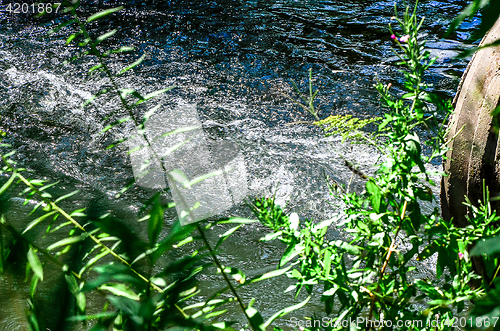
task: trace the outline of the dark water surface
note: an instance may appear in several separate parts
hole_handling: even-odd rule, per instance
[[[289,83],[293,78],[305,92],[307,72],[312,67],[315,87],[320,90],[317,103],[322,118],[334,114],[350,114],[361,117],[377,116],[382,113],[373,84],[377,75],[383,82],[391,82],[397,92],[402,83],[387,26],[393,15],[393,1],[204,1],[126,2],[126,9],[89,27],[95,36],[115,28],[119,30],[103,47],[130,45],[138,49],[134,54],[119,57],[110,64],[113,70],[119,70],[142,54],[148,54],[143,64],[117,80],[121,87],[135,88],[144,94],[170,86],[178,87],[154,102],[164,104],[165,109],[181,104],[194,104],[206,135],[211,141],[225,141],[237,144],[245,161],[249,197],[270,194],[279,182],[277,200],[287,211],[318,220],[328,219],[336,209],[320,174],[324,171],[339,182],[349,184],[353,175],[344,165],[343,157],[369,172],[379,155],[368,147],[342,144],[339,138],[324,138],[313,126],[294,123],[314,119],[282,95],[296,96]],[[17,160],[43,178],[60,181],[60,193],[79,188],[83,191],[69,203],[67,208],[96,206],[127,220],[141,233],[143,225],[132,224],[141,205],[155,190],[135,186],[119,200],[112,198],[133,176],[126,146],[105,150],[108,143],[127,135],[127,127],[99,135],[103,118],[118,108],[118,102],[108,97],[99,99],[92,107],[82,108],[81,103],[108,83],[104,76],[86,76],[85,72],[96,63],[82,58],[68,65],[61,64],[78,50],[64,45],[64,39],[71,31],[67,28],[47,39],[46,32],[64,19],[63,15],[53,15],[37,21],[30,17],[2,12],[0,16],[0,128],[9,134],[6,141],[18,149]],[[479,23],[479,18],[465,23],[448,39],[441,38],[450,22],[467,2],[463,1],[421,1],[418,13],[426,18],[421,34],[433,56],[440,57],[425,79],[442,95],[452,97],[468,61],[453,58],[466,46],[464,41]],[[222,256],[223,263],[237,266],[250,274],[273,267],[280,255],[281,247],[259,243],[258,238],[264,233],[257,227],[248,227],[227,242],[227,254]],[[15,305],[24,307],[25,285],[6,274],[0,283],[0,297],[16,304],[0,307],[0,330],[23,330],[23,308],[13,309]],[[293,300],[290,294],[280,295],[289,283],[273,280],[241,294],[246,300],[257,296],[258,308],[267,318]],[[12,196],[7,218],[21,226],[27,222],[22,213],[30,208]],[[86,1],[81,8],[83,17],[118,4],[110,1]],[[204,287],[217,288],[217,275],[201,276]],[[299,317],[323,312],[322,304],[315,302],[307,312],[295,313]],[[227,212],[235,215],[250,216],[247,208],[240,204]],[[363,184],[354,177],[351,187],[360,190]],[[45,301],[51,303],[50,293],[46,293]],[[221,229],[209,233],[214,238]],[[278,323],[287,326],[285,318]],[[0,10],[7,4],[0,2]]]

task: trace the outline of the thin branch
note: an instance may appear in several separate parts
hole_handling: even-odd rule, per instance
[[[405,199],[402,212],[400,216],[400,221],[394,237],[388,250],[386,258],[380,272],[379,281],[376,288],[375,293],[378,293],[383,276],[386,268],[388,264],[393,251],[395,251],[396,243],[397,238],[400,230],[401,230],[403,220],[405,216],[407,206],[407,202]],[[368,320],[371,321],[374,313],[376,296],[373,294],[371,301],[370,310]],[[367,330],[368,331],[373,327],[371,322]]]
[[[215,263],[219,268],[226,282],[239,303],[243,312],[254,330],[257,330],[247,313],[244,303],[235,290],[212,248],[199,224],[198,223],[197,228],[205,245],[209,251],[211,256]],[[93,43],[91,43],[91,48],[93,53],[98,59],[104,71],[110,80],[116,94],[118,95],[123,106],[128,112],[136,127],[140,126],[131,108],[121,94],[113,75],[104,61],[101,53],[97,49]],[[86,38],[90,38],[90,37],[86,30],[84,25],[79,18],[74,9],[72,9],[73,15],[77,20],[82,31]],[[178,190],[174,180],[167,171],[162,161],[160,163],[161,167],[164,172],[174,184],[174,188]],[[179,195],[185,208],[193,221],[192,213],[186,202],[184,200],[183,196],[179,192]],[[148,146],[151,147],[152,145],[145,133],[142,133],[142,136],[145,140]],[[161,161],[161,159],[153,148],[151,148],[154,157]],[[148,280],[147,280],[153,287],[158,287],[152,283]],[[132,270],[132,267],[128,264]]]

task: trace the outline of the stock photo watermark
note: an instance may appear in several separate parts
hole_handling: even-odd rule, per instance
[[[128,142],[133,172],[137,184],[143,187],[154,189],[162,189],[170,187],[180,221],[182,225],[199,221],[221,213],[227,210],[244,199],[248,191],[246,165],[242,154],[237,144],[226,141],[215,141],[210,139],[205,135],[194,104],[180,104],[172,108],[166,107],[148,118],[143,128],[139,128],[132,131]],[[139,134],[138,130],[144,130],[143,135]]]
[[[464,328],[472,325],[476,327],[496,327],[499,317],[479,317],[475,318],[469,317],[455,317],[452,319],[447,318],[441,321],[437,315],[436,318],[425,321],[420,319],[398,320],[394,321],[389,319],[371,319],[364,317],[338,319],[331,317],[324,317],[321,319],[312,319],[308,318],[300,319],[292,316],[289,321],[292,327],[302,330],[306,328],[315,328],[340,327],[348,329],[354,329],[371,327],[376,328],[385,327],[390,328],[394,327],[399,328],[403,327],[414,328],[423,328],[424,326],[434,328],[444,325],[450,327],[459,327]]]

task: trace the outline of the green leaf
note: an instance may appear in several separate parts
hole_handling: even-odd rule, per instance
[[[38,308],[36,301],[32,299],[34,298],[29,298],[28,301],[29,307],[26,313],[27,318],[28,322],[28,329],[31,331],[42,331],[46,330],[44,326],[43,327],[44,321],[39,314],[39,306]]]
[[[300,271],[296,269],[293,269],[291,273],[291,278],[298,279],[304,278],[302,276],[302,275]]]
[[[321,297],[321,301],[325,303],[325,311],[327,315],[331,314],[331,313],[333,309],[334,300],[334,296],[336,292],[339,288],[336,284],[332,284],[329,282],[325,281],[324,284],[324,291]]]
[[[143,97],[145,98],[136,102],[136,105],[138,105],[148,100],[166,92],[171,90],[176,87],[171,87],[167,88],[153,92]]]
[[[130,95],[130,94],[139,99],[143,99],[143,96],[134,89],[130,89],[126,88],[128,89],[121,89],[120,92],[121,97],[124,98],[128,95]]]
[[[84,272],[91,267],[102,258],[110,253],[110,251],[106,249],[103,249],[101,252],[92,258],[83,266],[79,272],[79,276],[83,275]]]
[[[149,119],[162,105],[163,104],[160,104],[152,108],[143,115],[142,126],[144,127],[145,124]]]
[[[323,221],[318,224],[314,225],[312,231],[315,232],[316,232],[330,226],[334,221],[338,221],[339,220],[338,217],[332,217],[334,218],[328,219]]]
[[[206,174],[194,178],[189,182],[184,184],[186,188],[187,187],[191,187],[198,183],[203,181],[209,178],[219,176],[223,174],[224,174],[224,170],[216,170]]]
[[[134,284],[139,286],[143,286],[145,285],[144,281],[135,274],[131,269],[131,268],[122,264],[114,263],[110,263],[110,264],[98,266],[93,269],[101,275],[85,283],[81,290],[82,292],[86,292],[91,291],[105,284],[118,281],[129,284]]]
[[[216,322],[218,323],[213,323],[212,326],[219,329],[227,331],[235,331],[237,330],[229,326],[235,324],[235,322]]]
[[[86,299],[85,294],[81,292],[76,279],[74,275],[70,274],[65,274],[65,278],[68,285],[69,292],[73,294],[76,300],[78,311],[82,314],[84,314],[86,309]]]
[[[133,138],[131,137],[125,137],[121,139],[118,139],[120,140],[114,142],[108,146],[107,145],[106,149],[110,149],[116,146],[117,145],[122,143],[126,141],[130,138]]]
[[[35,296],[36,290],[40,279],[35,273],[32,278],[30,283],[30,287],[29,292],[30,298],[32,298]]]
[[[82,212],[87,208],[82,208],[80,209],[75,210],[69,214],[71,215],[69,216],[74,217],[86,217],[87,215]]]
[[[83,33],[80,31],[78,32],[73,34],[68,37],[66,41],[66,45],[69,45],[75,38],[81,34]]]
[[[106,313],[101,313],[93,315],[80,315],[68,317],[66,320],[69,321],[77,322],[91,320],[104,318],[111,317],[113,318],[116,317],[117,313],[115,312],[104,312]]]
[[[445,267],[449,267],[448,268],[452,273],[455,272],[455,262],[453,258],[452,259],[453,253],[453,249],[456,245],[456,241],[455,240],[455,246],[450,240],[450,242],[449,246],[445,246],[443,245],[438,247],[438,257],[436,265],[436,277],[439,279],[443,273]]]
[[[283,231],[279,231],[277,232],[272,232],[266,235],[265,237],[261,238],[260,237],[260,241],[271,241],[275,239],[283,234]]]
[[[225,309],[224,310],[212,312],[204,316],[205,319],[207,319],[221,315],[227,312],[229,310]]]
[[[60,181],[57,181],[46,185],[39,189],[39,191],[43,191],[53,186],[57,185]]]
[[[424,250],[417,256],[416,260],[419,261],[421,261],[426,259],[436,253],[438,249],[438,246],[434,243],[433,243],[424,248]]]
[[[97,289],[101,290],[105,290],[110,292],[115,295],[125,297],[135,301],[139,301],[140,297],[131,289],[126,285],[121,283],[112,283],[110,284],[106,284],[102,285]]]
[[[325,274],[325,278],[328,278],[331,270],[331,251],[327,249],[324,254],[323,264],[324,266]]]
[[[366,182],[366,190],[370,195],[370,200],[372,204],[373,209],[375,213],[380,213],[382,196],[379,187],[372,181],[370,180]]]
[[[44,201],[41,201],[35,205],[28,215],[29,216],[30,216],[36,212],[39,208],[39,207],[43,205],[44,206],[44,210],[47,209],[47,206]]]
[[[56,199],[54,202],[56,204],[60,201],[65,200],[65,199],[70,197],[80,192],[80,190],[76,190],[74,191],[73,191]]]
[[[234,227],[225,232],[225,233],[221,235],[217,243],[214,248],[214,250],[217,250],[218,247],[233,233],[239,229],[242,225],[242,224],[239,225]]]
[[[77,19],[73,19],[69,20],[60,24],[56,27],[48,31],[47,34],[50,35],[57,32],[63,28],[74,23],[78,22]]]
[[[28,264],[29,263],[31,268],[36,276],[42,280],[43,280],[43,268],[41,263],[35,251],[31,246],[31,244],[28,252],[27,255]]]
[[[93,73],[92,72],[99,69],[103,67],[102,63],[100,63],[96,65],[89,69],[89,73]]]
[[[72,245],[73,244],[81,241],[86,238],[82,237],[84,236],[77,236],[75,237],[71,237],[63,239],[51,245],[47,248],[48,251],[52,250],[56,248],[68,245]]]
[[[245,311],[249,318],[252,326],[252,329],[256,331],[266,331],[265,328],[263,319],[260,313],[254,308],[252,306],[255,299],[252,299],[245,310]]]
[[[198,130],[202,128],[201,126],[191,126],[187,127],[184,127],[173,130],[163,134],[159,137],[161,138],[174,134],[187,132],[195,130]]]
[[[340,288],[335,284],[325,283],[326,284],[330,284],[328,285],[333,286],[327,290],[324,292],[323,292],[322,296],[326,297],[330,297],[335,295],[336,291]]]
[[[246,224],[259,223],[259,221],[257,220],[248,219],[244,218],[236,217],[232,217],[230,218],[225,220],[219,221],[217,221],[217,224],[232,224],[236,223],[237,224]]]
[[[178,248],[186,244],[194,241],[193,237],[191,236],[188,237],[183,240],[182,240],[178,243],[172,246],[175,248]]]
[[[113,305],[117,308],[121,310],[133,320],[136,324],[140,325],[144,325],[144,319],[141,313],[140,315],[141,304],[136,301],[123,296],[114,296],[110,295],[106,297],[110,302]]]
[[[133,47],[127,46],[123,46],[115,50],[112,50],[111,53],[121,53],[133,51],[136,49]]]
[[[115,198],[118,199],[120,198],[122,194],[123,194],[135,184],[136,180],[136,178],[134,177],[121,189],[119,193],[115,195]]]
[[[105,89],[100,90],[97,94],[93,95],[82,104],[82,107],[85,107],[91,103],[98,97],[111,91],[111,89],[107,88],[103,88]]]
[[[141,239],[130,227],[126,225],[121,221],[109,215],[107,215],[91,222],[103,231],[103,232],[120,239],[120,247],[126,255],[127,258],[133,261],[135,258],[148,249],[148,245],[144,242]]]
[[[94,45],[96,45],[100,43],[106,39],[114,35],[117,31],[116,29],[115,29],[103,34],[98,37],[97,38]]]
[[[304,250],[304,246],[302,244],[298,243],[297,244],[297,239],[294,237],[292,237],[291,242],[288,243],[288,246],[282,256],[279,262],[278,266],[280,267],[286,264],[299,254]]]
[[[450,25],[444,37],[448,37],[451,33],[455,31],[460,24],[468,17],[470,17],[476,13],[477,11],[485,6],[489,3],[489,0],[473,0],[466,8],[462,10],[450,24]]]
[[[218,307],[224,304],[234,301],[234,298],[222,299],[212,299],[213,297],[217,297],[225,291],[218,291],[215,296],[213,296],[210,298],[205,301],[207,302],[198,302],[183,308],[186,310],[197,308],[210,307],[208,306]]]
[[[335,241],[335,246],[339,247],[343,249],[348,253],[352,255],[360,255],[361,251],[360,252],[359,246],[349,244],[340,240],[336,240],[338,241]]]
[[[175,169],[175,170],[170,171],[169,174],[174,180],[182,184],[184,185],[182,186],[189,184],[189,180],[184,173],[180,170]]]
[[[0,188],[0,196],[9,188],[14,181],[17,176],[17,171],[15,168],[11,176],[7,182]]]
[[[28,225],[24,230],[22,233],[23,234],[25,233],[35,226],[40,223],[44,220],[52,215],[56,214],[60,214],[59,213],[58,211],[52,211],[48,213],[47,213],[42,216],[37,218],[28,224]]]
[[[101,18],[108,15],[121,10],[125,7],[121,6],[119,7],[113,8],[102,11],[92,15],[87,19],[87,23],[88,23]]]
[[[85,38],[82,42],[78,43],[79,48],[80,47],[83,47],[87,45],[88,45],[91,40],[90,38]]]
[[[158,243],[157,248],[151,253],[152,257],[153,263],[166,251],[171,249],[174,244],[179,242],[187,237],[196,229],[196,225],[192,224],[181,225],[178,219],[170,229],[169,235]]]
[[[442,297],[436,287],[434,287],[425,281],[423,280],[417,280],[416,279],[415,284],[419,290],[420,289],[423,292],[429,296],[429,298],[434,299],[440,298]]]
[[[157,196],[152,205],[148,225],[148,234],[150,243],[150,247],[154,247],[157,241],[159,235],[163,226],[163,222],[164,218],[163,219],[164,210],[159,200],[159,196]]]
[[[273,278],[284,274],[293,266],[288,266],[288,267],[272,271],[259,276],[255,277],[251,279],[247,282],[248,284],[257,282],[268,279]]]
[[[132,69],[142,63],[146,56],[146,54],[143,54],[141,57],[130,65],[123,69],[118,73],[118,76],[121,75],[126,72]]]
[[[425,172],[425,169],[421,160],[421,147],[419,138],[417,134],[415,133],[411,133],[413,134],[409,134],[404,138],[405,144],[405,148],[414,163],[419,166],[419,169],[423,172]]]
[[[87,38],[83,39],[83,41],[79,42],[78,45],[79,47],[83,47],[89,44],[91,40],[91,38]]]
[[[162,161],[163,159],[163,158],[170,154],[181,147],[185,144],[192,140],[192,138],[189,138],[168,148],[163,154],[159,156]],[[189,184],[188,182],[186,185]]]
[[[238,283],[243,284],[244,284],[246,279],[246,274],[245,276],[244,272],[237,268],[233,267],[224,267],[224,271],[226,274],[230,274]]]
[[[121,316],[117,314],[119,313],[108,313],[113,315],[112,316],[106,317],[101,317],[93,327],[88,331],[108,331],[111,329],[111,325],[115,323],[117,316]]]
[[[490,0],[486,6],[481,10],[481,21],[479,27],[479,29],[475,29],[472,31],[472,35],[469,39],[471,40],[483,38],[494,25],[499,18],[500,10],[500,4],[498,1]]]
[[[0,275],[4,273],[4,258],[5,260],[4,246],[3,239],[2,228],[0,225]],[[3,218],[3,215],[2,216]]]
[[[459,59],[463,59],[473,55],[476,52],[483,49],[500,45],[500,40],[497,40],[491,43],[485,44],[480,47],[471,47],[467,49],[462,51],[456,56],[458,60]]]
[[[264,324],[264,329],[268,327],[274,320],[287,314],[293,311],[301,308],[306,305],[311,298],[311,296],[308,296],[305,300],[297,304],[283,309],[276,313],[267,320]]]
[[[500,236],[495,236],[495,237],[484,239],[478,240],[473,248],[470,252],[471,257],[472,256],[477,256],[483,254],[489,255],[489,256],[494,254],[500,252]]]

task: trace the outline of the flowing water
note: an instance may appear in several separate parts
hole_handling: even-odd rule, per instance
[[[160,116],[181,105],[193,105],[207,141],[237,145],[246,174],[246,197],[271,195],[275,189],[278,203],[305,218],[320,220],[329,219],[341,206],[329,195],[322,173],[361,192],[364,184],[345,166],[344,157],[368,173],[377,159],[377,152],[365,146],[342,143],[338,137],[323,138],[318,129],[302,122],[311,122],[314,118],[283,95],[298,98],[290,84],[291,78],[306,92],[308,69],[313,68],[314,88],[320,90],[316,103],[321,118],[338,114],[350,114],[364,118],[383,114],[373,85],[376,77],[400,90],[402,82],[387,25],[392,22],[393,1],[294,1],[290,0],[244,1],[217,0],[208,2],[189,1],[127,2],[125,10],[89,27],[95,36],[115,28],[119,31],[104,43],[105,47],[128,45],[136,47],[136,53],[118,58],[109,65],[118,71],[139,56],[146,53],[146,59],[141,65],[117,80],[122,88],[136,88],[142,95],[170,86],[177,86],[153,102],[164,104],[158,111]],[[113,197],[134,176],[126,144],[110,150],[104,149],[110,143],[128,134],[127,126],[99,134],[104,125],[102,119],[119,107],[117,100],[107,97],[98,99],[94,105],[82,109],[81,103],[108,83],[102,75],[87,76],[85,72],[96,63],[83,58],[66,65],[62,62],[76,53],[77,47],[65,46],[64,37],[71,33],[68,28],[50,37],[45,36],[48,30],[64,20],[64,14],[55,14],[38,21],[26,15],[0,12],[0,128],[8,134],[5,140],[19,151],[15,157],[21,165],[35,172],[34,176],[60,181],[61,194],[77,188],[82,192],[66,204],[67,208],[96,206],[132,223],[140,207],[155,190],[136,185],[118,200]],[[420,1],[419,14],[426,17],[422,33],[433,56],[440,57],[425,78],[443,96],[452,97],[467,63],[454,57],[467,46],[464,42],[479,23],[477,18],[461,25],[457,32],[447,39],[442,39],[443,32],[467,1]],[[226,242],[226,253],[220,257],[224,264],[237,266],[251,275],[274,268],[282,249],[280,245],[259,243],[258,239],[265,233],[259,226],[248,226]],[[0,330],[23,330],[26,286],[21,279],[6,273],[0,283],[0,297],[10,304],[0,306]],[[291,294],[281,294],[289,284],[281,280],[265,282],[242,293],[245,302],[256,296],[259,309],[266,319],[292,300]],[[7,219],[20,226],[26,223],[26,212],[32,207],[16,197],[10,197]],[[81,8],[85,16],[117,4],[111,1],[84,1]],[[57,306],[62,301],[49,290],[39,292],[43,302]],[[203,286],[214,289],[221,285],[214,274],[200,277]],[[250,216],[249,210],[242,204],[238,204],[223,214]],[[322,304],[315,301],[306,312],[294,313],[298,317],[323,312]],[[48,284],[58,284],[60,279],[49,277]],[[208,234],[213,238],[222,230],[217,228]],[[285,327],[290,324],[285,317],[278,322]],[[332,231],[332,236],[342,236],[338,231]],[[7,4],[0,1],[0,8],[5,9]]]

